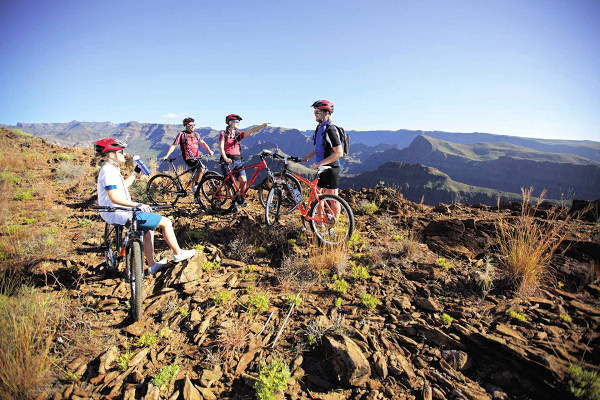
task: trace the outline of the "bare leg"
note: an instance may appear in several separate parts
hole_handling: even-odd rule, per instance
[[[337,202],[332,202],[332,211],[334,212],[334,216],[337,218],[338,214],[339,216],[340,210],[339,203]],[[338,189],[323,189],[326,194],[331,194],[338,195],[339,191]]]
[[[153,231],[148,231],[144,236],[144,242],[143,242],[145,258],[146,258],[146,262],[148,266],[151,266],[155,264],[154,259],[154,240]]]
[[[161,228],[163,236],[168,245],[175,254],[181,253],[181,249],[178,244],[173,228],[172,223],[170,219],[165,217],[162,217],[157,227]]]
[[[247,181],[245,176],[240,176],[239,178],[238,176],[239,188],[239,194],[244,193],[244,192],[246,188],[246,183]]]

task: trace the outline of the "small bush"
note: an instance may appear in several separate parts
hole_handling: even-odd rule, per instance
[[[134,355],[134,353],[130,351],[119,356],[118,360],[117,361],[117,366],[119,370],[123,371],[127,370],[129,366],[129,362],[130,362]]]
[[[367,293],[361,293],[360,296],[361,301],[364,306],[370,309],[375,309],[379,303],[379,300],[376,298]]]
[[[161,387],[169,382],[174,379],[177,375],[179,371],[179,367],[175,361],[171,364],[163,367],[153,378],[151,382],[154,386]]]
[[[518,313],[514,311],[510,311],[509,316],[514,319],[516,319],[520,321],[526,321],[526,317],[522,314]]]
[[[334,275],[334,281],[332,285],[332,290],[339,293],[347,293],[347,291],[349,287],[349,283],[343,279],[337,279],[337,275]]]
[[[374,203],[373,202],[369,202],[366,200],[361,200],[358,205],[358,211],[366,215],[369,215],[374,213],[378,210],[378,206]]]
[[[26,190],[22,190],[14,194],[13,197],[14,200],[23,201],[29,200],[33,198],[33,194]]]
[[[160,330],[158,336],[162,339],[168,339],[172,338],[175,334],[171,329],[167,328],[164,328]]]
[[[69,161],[62,161],[57,166],[55,174],[55,178],[58,182],[75,184],[86,175],[87,169],[73,163]]]
[[[19,184],[20,182],[20,178],[15,175],[16,174],[9,172],[3,171],[1,172],[0,173],[0,181],[4,181],[13,184]]]
[[[445,313],[443,313],[441,317],[441,320],[443,325],[447,326],[451,325],[454,320],[454,318],[449,315]]]
[[[154,345],[158,340],[158,338],[156,334],[151,332],[146,332],[140,337],[138,339],[135,344],[135,346],[140,347],[150,347]]]
[[[292,377],[288,366],[282,361],[278,360],[267,364],[263,362],[260,363],[259,375],[254,387],[256,391],[256,395],[259,400],[271,400],[275,399],[274,391],[287,389],[287,381]]]
[[[263,294],[256,294],[249,297],[247,304],[248,311],[252,315],[260,313],[267,311],[270,303],[267,297]]]
[[[567,369],[570,375],[569,386],[571,392],[575,398],[579,399],[596,400],[600,400],[600,377],[597,371],[584,371],[580,366],[572,365]]]
[[[337,297],[334,303],[335,307],[339,309],[340,307],[341,309],[342,303],[343,302],[341,297]]]
[[[570,323],[572,322],[572,318],[568,315],[564,314],[560,314],[559,316],[560,320],[561,320],[566,323]]]
[[[350,239],[348,241],[348,248],[349,248],[355,251],[361,251],[362,249],[366,244],[366,240],[362,237],[360,236],[358,232],[354,232]]]
[[[209,272],[216,269],[220,269],[221,267],[219,263],[217,263],[210,261],[206,261],[202,266],[202,270],[205,272]]]
[[[295,307],[297,307],[301,305],[303,300],[302,301],[302,297],[299,295],[288,295],[286,299],[286,303],[289,305],[295,304]]]
[[[452,265],[446,258],[442,257],[438,257],[436,260],[436,264],[439,266],[444,268],[448,270],[452,268]]]
[[[74,159],[74,155],[66,153],[58,153],[56,156],[57,159],[62,160],[70,160]]]
[[[352,267],[352,274],[354,279],[357,280],[366,280],[370,278],[370,275],[366,267],[356,265]]]
[[[213,297],[213,299],[215,306],[221,306],[226,304],[230,299],[232,295],[231,291],[223,290]]]

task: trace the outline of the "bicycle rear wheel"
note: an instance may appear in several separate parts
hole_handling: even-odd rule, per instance
[[[281,213],[283,193],[282,188],[278,185],[274,185],[271,189],[268,194],[266,203],[265,208],[265,219],[267,226],[271,226],[277,223],[279,219]]]
[[[281,216],[292,212],[297,208],[297,204],[292,193],[288,190],[288,186],[284,183],[282,186],[282,195],[280,211]],[[273,185],[273,181],[271,177],[267,177],[260,185],[258,189],[258,195],[261,206],[266,207],[267,198]],[[302,186],[298,179],[290,173],[286,173],[284,176],[284,180],[288,183],[291,188],[297,190],[301,195],[302,191]]]
[[[127,255],[128,267],[131,290],[131,297],[130,301],[131,309],[131,315],[134,321],[139,321],[143,312],[143,290],[142,286],[143,280],[143,261],[142,246],[140,240],[134,240],[130,243]]]
[[[149,180],[146,190],[146,193],[150,202],[155,205],[175,205],[181,195],[175,180],[172,176],[165,174],[157,174]]]
[[[215,175],[208,175],[203,177],[199,184],[198,190],[200,191],[202,197],[198,196],[201,201],[205,200],[207,203],[207,209],[217,213],[227,213],[233,208],[234,204],[233,188],[225,182],[223,177]]]
[[[105,252],[104,250],[106,268],[110,271],[114,271],[118,268],[121,258],[119,254],[120,249],[120,245],[123,243],[122,238],[122,227],[118,225],[113,225],[105,222],[104,240]]]
[[[328,245],[336,245],[347,241],[352,235],[355,223],[352,211],[346,201],[337,195],[327,194],[319,195],[319,199],[312,204],[309,213],[311,228],[321,242]]]

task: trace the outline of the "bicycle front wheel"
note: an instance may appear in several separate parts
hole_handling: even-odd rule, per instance
[[[226,184],[223,177],[215,175],[208,175],[203,177],[199,184],[198,190],[200,191],[202,197],[201,201],[204,200],[208,203],[207,208],[212,211],[218,213],[227,213],[234,207],[234,197],[232,194],[233,190],[230,185]]]
[[[143,311],[143,290],[142,286],[143,280],[143,258],[141,241],[133,240],[129,247],[127,256],[129,276],[131,288],[131,297],[130,301],[131,309],[131,314],[134,321],[140,321]]]
[[[274,185],[271,189],[268,194],[265,207],[265,219],[267,226],[271,226],[277,223],[281,212],[283,193],[281,187],[278,185]]]
[[[353,235],[355,221],[353,213],[346,201],[337,195],[327,194],[319,195],[319,199],[312,204],[309,212],[310,224],[311,228],[321,242],[328,245],[336,245],[346,241]]]
[[[178,200],[180,196],[179,190],[175,180],[172,176],[164,174],[157,174],[149,180],[146,190],[146,193],[150,202],[155,205],[170,205],[174,206]]]
[[[288,186],[284,183],[281,187],[282,191],[282,195],[280,211],[280,215],[285,215],[290,213],[296,209],[297,204],[292,193],[288,190]],[[266,208],[266,204],[267,198],[273,185],[273,181],[271,177],[267,177],[260,185],[258,189],[258,195],[261,205]],[[291,174],[286,172],[283,179],[288,183],[290,188],[297,190],[301,195],[302,191],[302,187],[301,184],[297,178]]]

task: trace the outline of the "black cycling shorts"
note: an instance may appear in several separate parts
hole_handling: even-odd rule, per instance
[[[184,159],[184,162],[190,167],[194,167],[199,164],[201,164],[203,170],[204,169],[205,169],[204,165],[197,159]]]
[[[321,188],[332,189],[339,189],[339,179],[340,167],[333,167],[329,169],[320,174],[319,180],[317,185]]]

